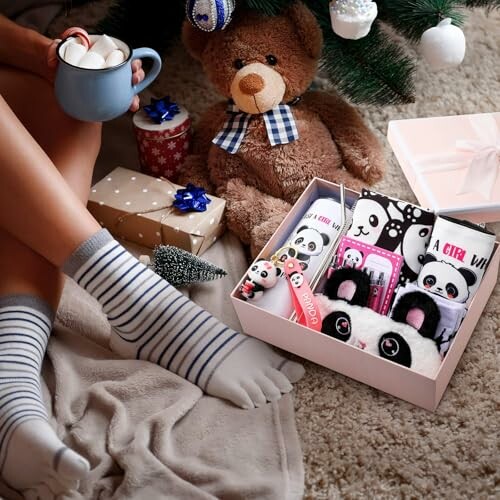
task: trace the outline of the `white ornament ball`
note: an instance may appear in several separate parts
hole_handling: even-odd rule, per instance
[[[421,38],[420,45],[420,51],[424,59],[430,66],[432,70],[438,70],[458,66],[464,59],[466,48],[466,41],[463,31],[458,27],[451,24],[452,21],[449,17],[440,22],[437,26],[429,29],[424,32]]]
[[[376,17],[378,12],[376,3],[370,0],[334,0],[330,2],[330,15],[332,28],[335,33],[339,36],[346,39],[355,40],[365,37],[369,33],[372,24]]]

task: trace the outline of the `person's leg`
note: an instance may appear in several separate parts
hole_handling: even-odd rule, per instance
[[[50,498],[75,487],[78,479],[84,476],[88,470],[88,463],[77,454],[65,447],[48,424],[40,386],[40,369],[62,288],[63,276],[57,267],[4,230],[0,230],[0,400],[0,473],[7,483],[25,494]],[[47,82],[33,75],[0,67],[0,92],[37,142],[57,166],[67,184],[85,204],[87,199],[93,168],[100,144],[100,126],[95,124],[83,124],[70,119],[61,112],[55,103],[52,89]],[[0,160],[0,179],[4,162]]]
[[[113,327],[111,348],[123,356],[144,359],[157,363],[198,385],[209,394],[228,399],[243,407],[254,407],[279,398],[282,393],[292,389],[290,382],[299,379],[303,372],[302,366],[287,361],[261,342],[231,330],[186,298],[166,282],[140,263],[105,231],[101,231],[99,225],[71,191],[43,151],[28,142],[27,133],[5,104],[0,101],[0,128],[7,118],[7,131],[0,135],[0,152],[11,151],[2,161],[2,179],[0,197],[0,225],[55,265],[64,265],[64,270],[100,302]],[[13,220],[6,215],[15,208],[19,207]],[[37,213],[36,222],[29,219],[31,213]],[[49,229],[55,237],[46,238]]]

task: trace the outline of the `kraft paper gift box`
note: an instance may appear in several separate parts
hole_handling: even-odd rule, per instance
[[[390,121],[388,129],[388,140],[403,171],[421,206],[432,209],[437,213],[477,223],[500,221],[500,113],[492,113]]]
[[[225,206],[225,200],[209,195],[210,202],[205,212],[181,212],[172,206],[177,189],[184,188],[163,178],[154,178],[138,172],[119,167],[92,187],[88,204],[88,208],[101,225],[106,228],[115,236],[151,248],[161,244],[173,245],[200,256],[224,231],[223,217]]]
[[[430,378],[410,369],[369,353],[258,307],[258,303],[245,302],[239,298],[239,290],[245,279],[245,275],[232,292],[231,298],[244,332],[282,349],[302,357],[428,410],[433,411],[438,405],[496,283],[500,262],[500,246],[497,242],[487,270],[457,334],[435,378]],[[340,200],[339,185],[316,178],[311,182],[257,258],[270,256],[285,243],[286,238],[313,201],[319,197],[333,197]],[[346,189],[347,205],[352,206],[359,196],[357,192]]]

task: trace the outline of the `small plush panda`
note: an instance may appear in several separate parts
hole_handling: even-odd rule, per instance
[[[469,287],[473,286],[477,280],[476,274],[468,268],[457,268],[445,261],[438,261],[434,255],[427,253],[424,260],[424,264],[418,276],[417,284],[419,287],[446,298],[455,302],[465,303],[469,297]]]
[[[364,255],[360,250],[350,248],[346,248],[343,255],[343,267],[359,268],[361,267]]]
[[[295,231],[288,243],[288,244],[294,248],[288,250],[284,255],[280,256],[280,260],[284,261],[289,257],[297,258],[303,270],[307,269],[310,258],[321,254],[325,246],[326,246],[330,243],[330,239],[328,235],[306,225],[304,225]]]
[[[282,271],[272,263],[264,259],[259,259],[252,264],[243,283],[240,288],[240,292],[242,300],[257,300],[261,298],[265,289],[275,286],[279,278],[282,274]]]
[[[336,339],[393,362],[414,370],[431,378],[435,377],[441,364],[441,358],[436,342],[432,340],[439,322],[440,314],[435,302],[424,293],[416,292],[405,295],[406,299],[397,303],[393,310],[393,319],[381,315],[366,307],[369,294],[369,277],[361,271],[346,268],[335,271],[325,288],[326,295],[317,295],[317,302],[323,319],[322,332]]]

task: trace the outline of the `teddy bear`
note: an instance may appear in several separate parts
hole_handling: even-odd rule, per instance
[[[226,200],[227,225],[251,250],[253,257],[260,251],[312,179],[318,177],[358,190],[381,179],[384,171],[384,158],[380,144],[354,108],[337,95],[308,90],[316,73],[322,50],[322,32],[313,14],[302,2],[294,2],[278,16],[264,16],[253,10],[237,10],[231,23],[222,31],[204,32],[186,21],[183,26],[182,39],[189,53],[200,62],[208,79],[225,99],[209,108],[202,116],[195,132],[193,150],[182,166],[179,181],[182,185],[190,182],[202,186]]]

